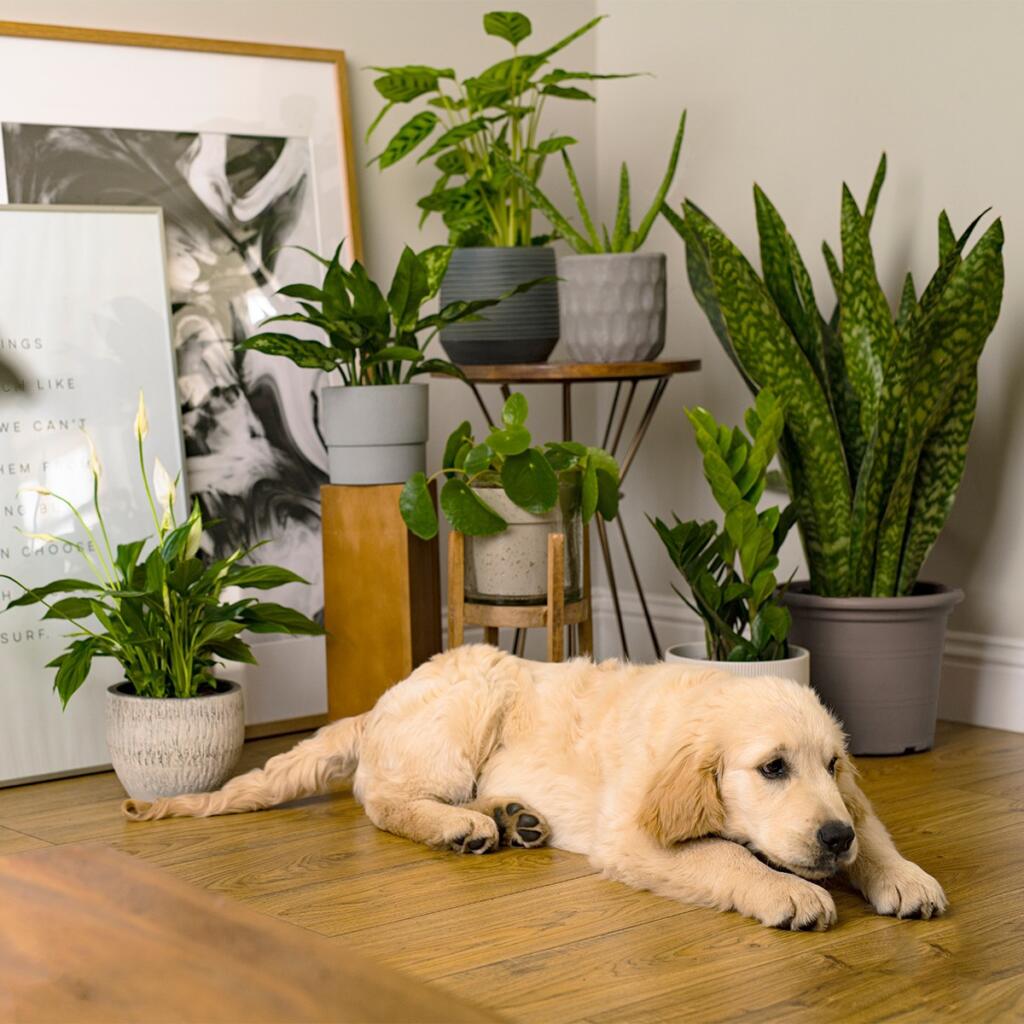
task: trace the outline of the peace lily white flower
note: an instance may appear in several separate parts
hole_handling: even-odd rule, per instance
[[[171,512],[175,500],[176,482],[171,476],[158,457],[157,457],[154,461],[153,478],[155,497],[163,512],[161,524],[161,528],[165,529],[171,525]]]
[[[50,533],[18,531],[27,539],[39,540],[47,542],[54,542],[60,544],[68,543],[66,538],[58,537]]]
[[[134,432],[139,441],[144,440],[148,434],[149,430],[149,424],[147,412],[144,400],[144,395],[142,390],[140,390],[138,408],[134,423]]]
[[[193,521],[187,537],[184,555],[185,559],[190,559],[195,556],[199,548],[202,537],[202,519],[197,515]]]
[[[53,492],[47,488],[39,485],[24,485],[19,488],[19,493],[33,493],[42,496],[50,496]]]
[[[94,443],[89,432],[82,427],[82,431],[87,441],[89,450],[89,465],[90,471],[97,480],[99,479],[102,469]]]

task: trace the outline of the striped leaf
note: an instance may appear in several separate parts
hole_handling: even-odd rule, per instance
[[[485,14],[483,20],[484,29],[487,34],[505,39],[514,46],[532,34],[532,26],[529,18],[519,12],[505,11],[493,11]]]
[[[787,425],[800,458],[820,550],[819,576],[824,594],[841,594],[846,592],[850,535],[850,483],[839,433],[821,384],[772,300],[770,293],[738,248],[692,204],[687,204],[684,213],[703,243],[714,294],[735,353],[751,377],[759,386],[772,388],[783,403]]]
[[[458,124],[443,133],[419,158],[417,162],[420,163],[441,152],[468,140],[486,129],[490,121],[489,118],[479,116]]]
[[[415,115],[402,126],[389,141],[384,150],[369,162],[379,162],[381,169],[391,166],[407,155],[425,140],[433,131],[438,121],[438,116],[431,111],[421,111]]]

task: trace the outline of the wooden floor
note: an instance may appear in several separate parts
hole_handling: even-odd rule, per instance
[[[555,850],[510,851],[479,858],[436,853],[373,829],[347,792],[255,815],[131,824],[118,817],[121,790],[112,773],[0,791],[0,855],[50,844],[106,844],[161,866],[184,879],[357,949],[515,1020],[535,1022],[762,1021],[987,1021],[1024,1019],[1024,735],[940,723],[935,751],[907,758],[861,760],[866,788],[905,853],[940,878],[953,902],[948,916],[932,922],[875,917],[854,894],[835,886],[840,924],[827,934],[770,931],[737,916],[688,907],[603,880],[580,857]],[[288,737],[250,742],[243,766],[250,767],[295,741]]]

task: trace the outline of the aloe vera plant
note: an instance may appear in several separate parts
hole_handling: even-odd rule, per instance
[[[603,222],[599,233],[582,193],[579,182],[567,150],[561,149],[561,155],[584,230],[579,231],[538,186],[513,165],[510,169],[532,202],[546,217],[557,233],[579,254],[612,253],[633,253],[644,244],[663,204],[676,172],[685,130],[686,112],[682,112],[671,151],[668,166],[652,203],[639,224],[634,228],[632,224],[630,178],[627,164],[623,162],[620,167],[619,188],[615,220],[611,233]]]
[[[784,425],[781,402],[767,388],[758,393],[754,407],[747,410],[745,421],[751,438],[740,429],[719,424],[708,410],[699,407],[686,411],[703,457],[704,475],[724,515],[722,530],[715,521],[676,521],[672,527],[660,519],[651,520],[672,561],[689,584],[692,600],[677,591],[685,602],[704,622],[707,658],[722,661],[770,661],[789,657],[787,639],[791,623],[790,611],[779,602],[775,572],[779,565],[778,553],[792,525],[795,511],[793,504],[782,510],[773,506],[758,512],[757,507],[765,491],[768,465],[775,456]]]
[[[959,485],[976,404],[978,359],[999,315],[1004,282],[1002,221],[996,219],[968,253],[966,246],[980,216],[957,238],[944,210],[938,218],[938,268],[919,296],[911,273],[907,273],[895,317],[879,284],[869,234],[887,168],[884,153],[862,211],[845,184],[841,194],[841,262],[826,243],[823,251],[837,299],[829,316],[820,313],[808,270],[778,211],[760,188],[753,188],[762,268],[761,276],[714,222],[692,203],[684,204],[682,217],[666,206],[662,211],[685,241],[690,287],[724,348],[753,392],[769,386],[783,402],[785,421],[780,453],[809,565],[813,592],[825,596],[890,596],[911,594],[922,566],[946,520]]]

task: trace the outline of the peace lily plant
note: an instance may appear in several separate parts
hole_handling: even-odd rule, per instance
[[[918,578],[949,513],[963,472],[977,402],[979,357],[999,315],[1004,283],[1002,222],[996,218],[970,251],[967,246],[979,216],[958,237],[945,210],[938,217],[938,266],[921,292],[908,271],[894,313],[878,279],[870,233],[887,167],[883,154],[862,210],[847,185],[842,186],[839,258],[827,243],[821,248],[836,297],[832,310],[821,311],[808,269],[774,204],[756,185],[754,196],[761,260],[761,274],[702,209],[687,201],[681,216],[666,206],[663,212],[684,239],[691,288],[725,350],[754,394],[770,387],[782,404],[786,427],[780,440],[781,460],[803,542],[810,580],[793,584],[785,598],[793,613],[792,639],[810,648],[818,687],[843,719],[857,753],[890,753],[927,748],[932,743],[946,618],[963,593]]]
[[[224,688],[215,673],[221,662],[257,662],[243,632],[319,636],[323,627],[292,608],[246,596],[224,594],[228,588],[268,589],[305,580],[290,570],[276,566],[242,564],[252,550],[238,549],[226,558],[211,562],[198,557],[205,524],[197,501],[184,521],[178,523],[175,508],[178,483],[156,459],[151,480],[145,469],[144,442],[150,427],[142,393],[133,427],[141,479],[155,532],[147,553],[148,537],[114,544],[107,530],[100,499],[101,465],[90,437],[88,444],[96,527],[90,526],[74,502],[43,487],[25,488],[66,505],[85,536],[84,542],[45,533],[25,533],[30,538],[72,545],[88,566],[94,579],[62,578],[32,588],[4,574],[25,592],[6,606],[10,608],[40,604],[46,609],[43,619],[64,621],[73,627],[66,650],[47,665],[56,669],[54,687],[64,707],[87,679],[95,657],[117,660],[132,691],[140,697],[189,699]]]

